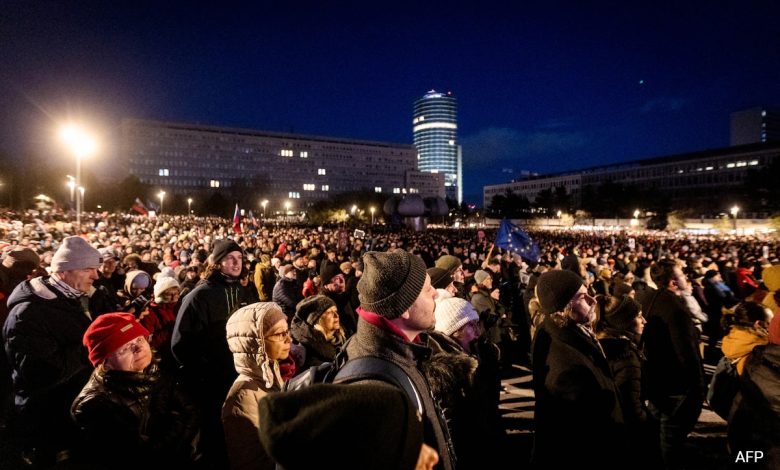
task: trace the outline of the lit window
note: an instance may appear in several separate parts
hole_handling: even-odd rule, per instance
[[[217,180],[210,180],[210,187],[215,188],[219,188],[220,186],[220,182]]]
[[[455,145],[455,141],[451,139],[449,141],[449,145]]]
[[[329,191],[329,185],[322,185],[321,188],[322,191]]]
[[[382,188],[380,187],[375,187],[374,189],[376,193],[380,193],[382,192]]]
[[[751,166],[754,166],[759,164],[759,161],[757,160],[753,160],[749,162],[750,167]]]
[[[400,192],[400,188],[394,188],[393,191],[394,194],[399,194]]]
[[[402,193],[404,194],[408,193],[407,192],[406,188],[402,188]]]
[[[326,169],[322,168],[318,169],[318,175],[326,175]]]
[[[306,191],[314,191],[315,189],[315,184],[303,184],[303,189]]]
[[[308,158],[308,152],[306,151],[301,151],[300,154],[300,158]]]
[[[158,176],[169,176],[169,169],[159,169]]]
[[[714,169],[714,167],[712,166],[707,166],[705,169],[708,171],[710,171]]]
[[[420,116],[419,119],[419,121],[424,121],[425,117],[424,116]]]
[[[727,168],[733,168],[735,167],[735,163],[729,163],[725,166],[727,166]]]
[[[288,197],[292,199],[296,199],[300,198],[300,193],[298,192],[289,192],[288,195]]]
[[[283,157],[293,157],[294,152],[290,149],[282,149],[280,155]]]
[[[739,162],[737,162],[736,166],[738,167],[742,167],[747,166],[747,162],[741,161]]]

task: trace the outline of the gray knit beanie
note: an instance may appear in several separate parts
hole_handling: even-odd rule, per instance
[[[102,264],[102,260],[100,252],[91,246],[87,241],[80,237],[76,236],[71,236],[64,239],[61,245],[52,257],[51,266],[51,272],[60,272],[90,268],[97,268]]]
[[[480,285],[487,279],[491,277],[489,273],[487,271],[481,270],[477,270],[474,275],[474,279],[477,284]]]
[[[567,270],[552,270],[541,274],[538,280],[536,288],[536,292],[540,305],[540,313],[549,314],[562,311],[573,298],[583,284],[583,279],[579,276],[571,271]]]
[[[397,250],[391,253],[383,252],[368,252],[364,254],[363,259],[365,269],[357,285],[361,307],[368,311],[375,313],[388,319],[398,318],[412,306],[422,291],[427,275],[425,263],[419,257],[402,250]]]

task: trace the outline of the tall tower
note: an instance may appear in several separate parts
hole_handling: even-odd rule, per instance
[[[417,154],[418,169],[423,172],[438,173],[444,174],[446,196],[462,203],[461,151],[457,138],[457,101],[451,92],[441,93],[432,90],[414,102],[413,119],[413,139]]]
[[[758,143],[780,141],[780,111],[761,107],[757,107],[749,109],[743,110],[731,113],[730,119],[731,141],[731,146]]]

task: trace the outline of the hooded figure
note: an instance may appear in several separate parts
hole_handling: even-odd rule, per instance
[[[259,414],[258,401],[270,392],[281,391],[283,383],[278,361],[288,357],[291,343],[286,317],[277,304],[271,302],[261,303],[250,304],[238,310],[231,316],[226,325],[227,340],[238,375],[229,392],[222,408],[222,419],[231,469],[274,469],[275,465],[265,451],[259,439]]]

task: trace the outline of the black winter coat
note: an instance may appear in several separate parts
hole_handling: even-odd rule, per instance
[[[628,337],[611,335],[599,339],[609,363],[614,379],[615,384],[620,394],[625,425],[638,425],[647,421],[647,411],[644,405],[644,398],[642,378],[642,368],[644,360],[644,356],[635,344]]]
[[[545,319],[536,341],[542,340],[546,349],[540,344],[535,345],[534,354],[535,422],[536,427],[533,460],[538,468],[565,468],[576,463],[580,467],[608,468],[619,467],[618,462],[624,463],[621,455],[616,450],[606,459],[595,450],[602,448],[605,442],[610,442],[610,449],[624,449],[624,442],[622,434],[623,420],[620,402],[608,363],[597,343],[572,322],[557,315],[550,315]]]
[[[81,430],[89,451],[84,460],[99,467],[112,468],[130,468],[150,465],[160,467],[186,464],[192,453],[194,439],[197,434],[197,414],[192,402],[185,397],[172,382],[160,374],[157,364],[153,363],[143,372],[106,371],[101,367],[96,368],[88,382],[71,406],[73,418]]]
[[[669,396],[695,394],[703,400],[706,386],[698,343],[699,335],[683,302],[678,296],[664,288],[653,292],[642,299],[642,310],[647,321],[642,338],[645,353],[647,360],[646,379],[648,399],[661,409],[665,409],[665,399]]]
[[[86,349],[82,344],[82,338],[90,322],[79,300],[66,297],[41,278],[36,278],[18,285],[10,296],[8,304],[10,312],[3,329],[5,350],[11,367],[16,406],[22,435],[52,442],[67,442],[71,438],[73,425],[69,415],[70,405],[89,378],[92,368]]]
[[[290,330],[293,339],[304,347],[306,351],[304,364],[301,370],[302,371],[314,366],[317,366],[325,362],[332,362],[343,343],[343,336],[341,343],[328,341],[322,331],[318,330],[296,316],[292,321]]]
[[[289,323],[295,314],[297,303],[301,300],[302,294],[295,279],[281,278],[276,283],[273,289],[272,297],[272,301],[278,304],[287,317]]]
[[[234,367],[233,356],[228,347],[226,336],[226,326],[228,318],[239,308],[258,301],[256,291],[249,289],[243,289],[239,282],[228,281],[221,273],[216,273],[202,282],[184,298],[174,327],[171,344],[173,355],[181,366],[184,377],[192,385],[206,385],[209,391],[222,395],[223,401],[237,374]]]

